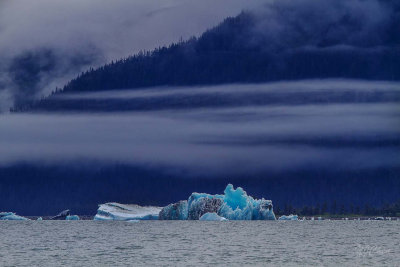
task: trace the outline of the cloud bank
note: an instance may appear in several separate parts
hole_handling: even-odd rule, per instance
[[[398,102],[335,103],[321,105],[306,103],[294,105],[277,105],[218,107],[159,110],[144,112],[127,112],[53,114],[11,114],[0,116],[0,165],[4,166],[21,162],[29,162],[58,164],[66,162],[85,162],[96,161],[105,164],[121,163],[144,166],[160,166],[172,169],[181,169],[193,174],[212,175],[248,174],[266,171],[293,170],[305,168],[348,170],[400,166],[399,150],[400,146],[400,111]],[[334,88],[339,91],[353,86],[360,93],[386,85],[391,88],[395,83],[374,83],[367,87],[363,87],[363,82],[336,83],[320,82],[321,88],[316,87],[320,83],[311,81],[309,94]],[[295,87],[305,90],[306,82],[278,83],[253,86],[252,90],[270,90],[275,87],[290,94]],[[225,95],[243,90],[243,86],[202,88],[212,94],[221,89]],[[174,96],[180,88],[164,88],[162,92],[153,90],[149,95],[139,92],[140,98],[152,97],[156,93],[168,98],[167,92]],[[197,88],[186,88],[185,92],[198,92]],[[91,94],[84,94],[85,98]]]
[[[279,50],[292,49],[381,49],[400,45],[400,37],[398,33],[400,25],[400,3],[395,0],[325,0],[321,1],[307,0],[292,1],[288,0],[271,1],[264,8],[253,11],[257,15],[252,36],[256,38],[252,40],[253,44],[263,43],[265,49]]]

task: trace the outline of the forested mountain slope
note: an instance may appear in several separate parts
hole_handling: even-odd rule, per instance
[[[207,31],[199,37],[177,43],[150,51],[140,53],[83,73],[56,91],[69,92],[83,92],[116,89],[138,88],[155,86],[194,85],[233,83],[249,83],[273,81],[318,78],[345,78],[375,80],[400,80],[400,19],[399,4],[394,1],[382,1],[379,8],[387,10],[385,17],[372,19],[360,7],[356,15],[348,13],[342,8],[332,16],[324,16],[323,10],[314,9],[311,13],[303,9],[292,11],[277,4],[266,12],[243,12],[234,18],[228,18],[219,25]],[[41,106],[40,102],[33,106]],[[314,23],[317,19],[321,23]]]

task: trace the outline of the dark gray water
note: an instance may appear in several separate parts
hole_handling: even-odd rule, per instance
[[[239,221],[221,222],[175,221],[171,222],[145,221],[136,223],[122,222],[68,221],[44,221],[12,222],[0,222],[0,266],[178,266],[208,266],[212,265],[223,266],[337,266],[400,266],[400,221],[307,221],[303,222]]]

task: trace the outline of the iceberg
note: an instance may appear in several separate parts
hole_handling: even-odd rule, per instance
[[[181,201],[167,206],[160,211],[159,218],[163,220],[198,220],[205,214],[210,213],[214,213],[229,220],[276,220],[271,200],[259,199],[255,199],[247,194],[240,186],[235,190],[232,184],[228,184],[224,191],[224,195],[214,195],[203,193],[192,193],[187,201]]]
[[[67,217],[68,216],[70,215],[70,210],[65,210],[61,212],[58,215],[54,216],[51,218],[49,219],[52,220],[65,220]]]
[[[143,220],[157,220],[162,207],[146,206],[143,207],[138,205],[128,205],[116,203],[107,203],[105,204],[100,204],[97,213],[94,218],[94,220],[115,220],[122,221]]]
[[[188,220],[199,220],[201,216],[207,213],[217,213],[220,209],[223,203],[223,200],[219,198],[212,196],[208,197],[202,197],[194,199],[195,200],[192,199],[193,195],[192,195],[188,202],[189,203],[188,216]]]
[[[140,220],[200,220],[217,219],[216,215],[220,218],[231,220],[276,220],[271,200],[259,199],[255,199],[247,194],[241,187],[234,188],[232,184],[228,184],[224,191],[224,195],[213,195],[205,193],[192,193],[187,200],[182,200],[168,205],[164,207],[130,205],[115,203],[100,204],[94,220],[119,220],[123,221]],[[209,214],[202,219],[201,219],[205,214]]]
[[[293,214],[289,215],[284,215],[280,216],[278,220],[293,221],[298,221],[299,219],[298,220],[298,215],[294,215]]]
[[[66,220],[72,220],[77,221],[75,220],[80,220],[79,216],[77,215],[68,215],[67,217],[66,215]]]
[[[159,213],[159,220],[186,220],[188,217],[188,201],[184,200],[171,204],[161,209]]]
[[[201,216],[199,220],[202,221],[227,221],[227,219],[218,215],[215,213],[205,213],[205,214]]]
[[[20,216],[19,216],[12,212],[0,212],[0,220],[14,220],[25,221],[30,219]]]

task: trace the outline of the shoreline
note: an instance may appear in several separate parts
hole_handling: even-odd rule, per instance
[[[299,221],[353,221],[400,221],[400,217],[394,217],[374,216],[370,217],[364,216],[334,217],[328,217],[330,216],[325,217],[321,216],[319,220],[319,216],[299,216]],[[38,218],[42,218],[43,220],[50,221],[52,216],[24,216],[24,217],[34,221],[38,219]],[[78,215],[80,219],[86,221],[93,220],[95,216],[87,215]],[[159,221],[157,220],[142,220],[145,221]],[[259,220],[254,220],[257,221],[261,221]],[[277,218],[279,217],[278,215]],[[113,220],[116,221],[118,220]],[[170,220],[173,221],[175,220]]]

